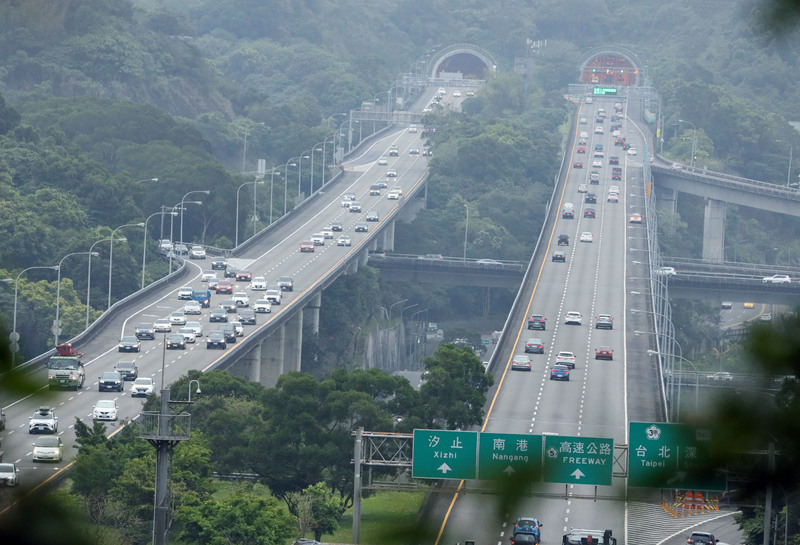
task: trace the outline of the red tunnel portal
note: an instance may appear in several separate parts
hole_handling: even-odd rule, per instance
[[[581,75],[581,83],[614,86],[624,86],[635,85],[638,73],[638,69],[628,58],[614,55],[609,53],[596,56],[589,60],[583,67]]]

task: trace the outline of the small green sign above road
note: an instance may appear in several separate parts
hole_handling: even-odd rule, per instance
[[[478,478],[486,480],[494,480],[510,477],[525,477],[530,480],[538,482],[541,478],[542,461],[541,456],[542,435],[493,433],[481,432],[479,439]]]
[[[477,456],[478,432],[470,431],[458,431],[414,429],[413,437],[412,477],[417,478],[448,479],[475,479],[477,475]]]
[[[614,447],[612,438],[575,437],[556,435],[546,435],[544,451],[544,482],[596,485],[610,485],[612,480]]]
[[[628,487],[649,487],[694,490],[721,491],[726,489],[726,480],[724,474],[709,467],[713,445],[713,431],[706,427],[699,427],[681,424],[631,422],[629,433],[628,468]]]

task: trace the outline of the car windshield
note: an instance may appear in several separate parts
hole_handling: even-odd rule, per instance
[[[101,400],[96,403],[96,407],[99,408],[114,408],[115,406],[115,402],[111,400]]]
[[[134,364],[131,362],[121,362],[116,365],[116,369],[119,370],[131,370],[134,368]]]
[[[152,385],[152,379],[148,378],[139,378],[135,380],[134,384],[139,386],[146,385]]]
[[[59,437],[40,437],[37,441],[36,445],[42,447],[55,447],[59,446]]]
[[[15,472],[15,468],[13,464],[7,463],[0,463],[0,473],[13,473]]]
[[[104,372],[101,378],[104,379],[108,379],[112,380],[117,378],[118,377],[118,373],[114,372]]]
[[[67,358],[65,359],[51,359],[48,365],[49,369],[56,370],[76,370],[78,366],[77,360],[72,358]]]

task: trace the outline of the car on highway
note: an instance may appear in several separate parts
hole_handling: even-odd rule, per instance
[[[575,368],[575,362],[576,358],[573,352],[569,351],[559,351],[556,356],[556,364],[560,364],[568,366],[571,370]]]
[[[782,274],[776,274],[771,276],[765,277],[762,280],[763,283],[778,284],[791,284],[791,279],[788,275]]]
[[[214,322],[227,322],[228,320],[227,314],[228,314],[226,310],[222,308],[215,308],[210,310],[209,317],[209,321],[213,323]]]
[[[418,131],[418,127],[415,125],[410,125],[408,128],[408,133],[417,133]]]
[[[115,364],[114,370],[119,373],[123,380],[135,380],[138,376],[138,369],[134,361],[122,361]]]
[[[518,354],[513,357],[511,369],[514,370],[531,371],[531,364],[530,357],[526,355],[522,355]]]
[[[380,166],[384,166],[388,165],[388,159],[386,156],[382,156],[378,158],[377,163]]]
[[[190,259],[195,259],[206,260],[206,252],[203,246],[195,245],[191,247],[189,255]]]
[[[583,217],[586,218],[596,218],[596,211],[593,207],[588,207],[584,209]]]
[[[656,269],[656,274],[660,275],[671,276],[675,276],[677,273],[676,268],[667,266],[663,266]]]
[[[331,229],[331,230],[335,232],[339,232],[343,230],[343,225],[341,221],[334,221],[330,223]]]
[[[732,309],[733,307],[733,302],[731,301],[722,301],[721,304],[721,308],[724,309]]]
[[[228,300],[224,300],[219,303],[220,308],[224,310],[228,313],[237,313],[238,306],[232,298]]]
[[[595,359],[598,360],[602,359],[609,360],[613,360],[613,348],[606,346],[601,346],[595,349]]]
[[[185,325],[186,321],[185,314],[183,311],[176,311],[171,313],[168,319],[171,325],[176,325],[181,326]]]
[[[39,437],[33,446],[32,457],[32,462],[61,462],[63,458],[63,442],[60,436],[51,436],[47,437]]]
[[[347,192],[343,194],[341,203],[343,208],[344,207],[349,207],[351,203],[355,200],[356,196],[357,195],[353,192]]]
[[[233,300],[237,307],[249,307],[250,300],[248,294],[245,292],[235,292],[233,295]]]
[[[253,310],[257,313],[271,313],[271,301],[264,299],[258,299],[253,306]]]
[[[585,154],[586,152],[586,147],[584,146],[580,146],[576,148],[576,153],[581,154]]]
[[[130,393],[131,397],[146,397],[151,394],[154,390],[154,383],[152,378],[148,377],[141,377],[137,378],[131,386]]]
[[[753,302],[747,302],[743,303],[743,308],[748,309],[754,309],[755,307],[755,303]]]
[[[415,147],[409,149],[409,154],[412,155],[419,155],[420,153],[420,149]]]
[[[603,165],[603,163],[601,159],[594,159],[592,162],[592,167],[597,168],[601,168]]]
[[[322,233],[314,233],[311,237],[311,242],[316,246],[323,246],[325,243],[325,238]],[[352,207],[351,210],[352,212]]]
[[[608,161],[610,165],[618,165],[620,164],[620,160],[618,156],[609,156]]]
[[[535,517],[525,516],[527,517],[520,517],[516,519],[512,532],[512,536],[519,533],[526,534],[530,534],[534,535],[536,539],[535,543],[538,543],[540,538],[540,528],[544,525]],[[532,543],[525,538],[524,543]]]
[[[613,329],[613,317],[609,314],[600,314],[596,317],[595,326],[596,329]]]
[[[200,315],[202,312],[202,305],[200,302],[192,300],[194,301],[189,301],[184,305],[183,312],[184,316],[189,315]]]
[[[376,184],[372,184],[369,189],[369,195],[372,196],[380,196],[381,194],[381,188],[380,186]]]
[[[141,344],[139,339],[134,335],[132,336],[125,336],[121,338],[118,344],[118,352],[140,352],[141,348]]]
[[[580,312],[574,311],[568,311],[565,316],[565,325],[582,325],[582,316]]]
[[[237,271],[235,278],[236,282],[251,282],[252,278],[252,274],[250,271],[241,269]]]
[[[202,324],[198,321],[188,321],[185,327],[193,330],[196,337],[201,337],[203,334],[203,328]]]
[[[217,270],[224,270],[227,266],[227,259],[224,257],[218,256],[211,259],[211,268]]]
[[[566,262],[566,253],[562,251],[558,250],[560,251],[555,251],[552,255],[552,261],[555,262]]]
[[[337,241],[337,245],[340,246],[351,246],[351,238],[349,235],[345,235],[343,234],[338,237]]]
[[[588,193],[588,185],[586,184],[580,184],[579,186],[578,184],[577,191],[579,193]]]
[[[528,338],[525,345],[525,353],[535,353],[544,354],[544,348],[542,339],[536,338]]]
[[[362,211],[362,207],[361,203],[357,201],[354,201],[350,203],[349,212],[354,213],[359,213]]]
[[[29,421],[29,434],[41,433],[50,434],[57,434],[58,428],[58,419],[55,412],[55,409],[49,406],[40,406],[33,414]]]
[[[265,299],[269,300],[273,305],[280,305],[282,298],[282,290],[279,285],[272,285],[268,287],[265,295]]]
[[[627,151],[627,155],[631,156],[635,156],[637,155],[637,151],[635,147],[629,147]]]
[[[311,241],[304,241],[300,243],[300,252],[303,253],[311,253],[315,252],[315,246],[313,242]]]
[[[604,130],[603,126],[599,125],[595,127],[594,132],[596,134],[604,134]]]
[[[557,364],[551,369],[550,380],[562,380],[569,381],[570,371],[569,367],[565,365],[561,364]]]
[[[399,150],[397,145],[394,144],[389,147],[389,150],[388,155],[391,156],[398,156],[399,154]]]
[[[557,240],[557,245],[560,246],[565,245],[563,246],[568,246],[569,244],[569,236],[565,234],[559,234]]]
[[[377,211],[372,211],[368,212],[365,218],[367,222],[378,222],[379,220],[379,215]]]
[[[618,194],[614,193],[609,193],[607,197],[607,202],[612,203],[617,203],[619,202],[619,198]]]
[[[598,185],[600,180],[600,176],[598,172],[596,171],[591,171],[589,175],[589,181],[590,185]]]
[[[356,222],[354,226],[354,231],[357,232],[368,232],[368,226],[366,222]]]
[[[115,371],[104,371],[99,378],[98,387],[98,391],[115,391],[122,392],[124,388],[124,382],[121,374]]]
[[[293,292],[293,277],[286,275],[284,275],[279,277],[278,281],[278,285],[281,291]]]
[[[575,161],[573,164],[573,168],[578,169],[582,169],[583,167],[583,162],[581,161]]]
[[[13,487],[19,485],[19,469],[14,463],[0,463],[0,486],[7,487]]]
[[[165,318],[156,320],[153,324],[153,328],[156,333],[170,333],[172,325],[169,319]]]
[[[227,280],[223,280],[218,283],[216,287],[216,294],[233,294],[233,283]]]
[[[589,204],[596,204],[597,202],[597,198],[596,194],[592,193],[587,193],[584,197],[584,203]]]
[[[93,407],[92,416],[94,420],[105,421],[116,421],[118,418],[118,406],[114,400],[98,400]]]
[[[250,289],[256,291],[262,291],[266,290],[267,286],[267,282],[265,277],[261,276],[253,277],[253,281],[251,282]]]
[[[580,236],[580,242],[589,242],[589,243],[593,242],[593,236],[591,232],[582,232]]]
[[[528,319],[528,330],[546,330],[546,319],[543,315],[539,314],[532,314]]]
[[[183,300],[191,299],[191,295],[193,290],[193,288],[189,286],[185,286],[178,289],[178,299]]]
[[[229,264],[226,268],[223,274],[224,278],[230,278],[235,279],[238,272],[238,268],[234,266]]]
[[[235,326],[232,323],[222,324],[218,330],[222,332],[224,336],[226,343],[235,343],[237,340],[237,334]]]
[[[697,532],[692,532],[687,541],[687,545],[716,545],[720,541],[714,536],[716,535],[706,532],[695,531]]]
[[[387,178],[391,178],[399,176],[398,175],[396,170],[390,169],[391,170],[387,170],[386,175]]]
[[[196,342],[196,338],[195,329],[187,327],[183,327],[178,330],[178,334],[183,335],[184,339],[187,344],[193,344]]]
[[[242,309],[239,313],[239,321],[244,325],[257,325],[257,319],[255,311],[251,309]]]
[[[642,218],[641,214],[637,213],[634,213],[630,215],[629,219],[629,223],[634,224],[641,224],[642,222]]]
[[[396,191],[392,190],[387,193],[387,199],[390,200],[399,200],[400,196],[400,193]]]
[[[153,340],[155,339],[155,331],[152,323],[141,323],[136,326],[135,331],[135,335],[138,339],[142,340],[146,339]]]
[[[166,341],[166,349],[179,349],[183,350],[186,349],[186,340],[183,334],[177,333],[168,335]]]
[[[208,289],[213,291],[216,292],[218,284],[224,280],[222,280],[217,278],[213,278],[208,281]]]
[[[227,345],[224,333],[218,330],[215,330],[210,332],[206,339],[206,349],[217,348],[226,349]]]

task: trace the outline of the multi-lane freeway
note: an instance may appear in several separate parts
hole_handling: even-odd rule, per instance
[[[371,235],[386,221],[390,221],[401,205],[422,181],[427,169],[427,156],[409,153],[412,148],[423,149],[422,129],[412,131],[407,127],[398,127],[363,145],[346,158],[341,177],[324,187],[320,195],[291,215],[245,252],[229,260],[232,265],[249,270],[256,276],[264,276],[269,284],[275,284],[280,276],[288,275],[293,278],[294,290],[283,294],[281,305],[273,305],[271,314],[258,314],[258,325],[244,327],[245,337],[259,334],[273,322],[299,310],[300,300],[309,291],[325,285],[344,260],[366,250]],[[82,390],[49,392],[46,386],[46,369],[32,371],[31,380],[43,386],[37,393],[16,399],[5,399],[3,404],[8,426],[3,435],[4,460],[19,465],[21,482],[28,485],[47,479],[63,470],[74,458],[74,421],[76,417],[89,423],[95,402],[102,399],[114,399],[119,407],[119,421],[109,424],[110,432],[125,421],[136,417],[142,408],[142,398],[130,398],[128,382],[122,393],[98,391],[98,377],[105,371],[111,371],[118,361],[135,361],[141,377],[153,377],[157,391],[162,383],[168,385],[190,370],[212,368],[225,351],[206,348],[205,336],[199,337],[184,350],[164,350],[164,334],[157,334],[155,340],[143,340],[140,353],[118,353],[118,341],[124,335],[133,335],[137,324],[167,317],[172,313],[183,309],[185,302],[178,299],[178,289],[184,286],[203,287],[202,272],[211,268],[209,261],[186,261],[191,274],[181,280],[141,298],[133,311],[125,313],[80,346],[86,371],[86,384]],[[65,444],[63,462],[54,464],[33,463],[31,457],[34,437],[28,434],[29,418],[40,405],[54,406],[59,422],[58,432]],[[342,233],[351,236],[352,246],[338,246],[335,239],[329,239],[312,253],[300,253],[300,244],[335,220],[343,224]],[[388,178],[389,186],[378,196],[370,195],[369,187],[379,179],[386,178],[387,170],[394,170],[398,175]],[[351,191],[362,205],[362,212],[355,213],[342,206],[342,194]],[[187,316],[187,320],[200,320],[206,334],[217,326],[209,321],[209,309],[203,309],[201,316]],[[251,290],[249,282],[234,282],[234,291],[246,291],[253,302],[265,292]],[[355,223],[364,221],[369,212],[376,212],[380,220],[367,222],[368,232],[355,232]],[[400,200],[388,200],[388,193],[396,185],[404,190]],[[211,309],[230,296],[214,294],[212,298]],[[432,90],[421,98],[420,111],[434,94]],[[397,146],[398,156],[389,156],[389,146]],[[387,157],[387,165],[378,165],[379,157]],[[227,351],[234,350],[241,342],[228,346]]]

